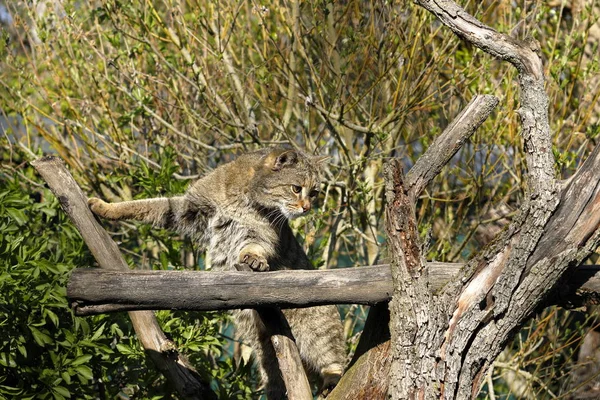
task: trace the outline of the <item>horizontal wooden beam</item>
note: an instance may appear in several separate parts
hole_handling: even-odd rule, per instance
[[[329,270],[306,271],[302,270],[266,272],[260,273],[252,272],[162,271],[110,271],[98,269],[76,269],[72,273],[67,292],[75,313],[80,316],[119,311],[164,309],[205,311],[272,306],[283,308],[294,308],[330,304],[360,304],[369,305],[389,301],[392,291],[392,285],[389,264],[375,266]],[[568,280],[560,285],[555,296],[548,300],[553,304],[566,305],[597,304],[600,297],[600,266],[581,266],[573,270]],[[463,264],[441,263],[427,263],[432,290],[436,291],[458,273]]]

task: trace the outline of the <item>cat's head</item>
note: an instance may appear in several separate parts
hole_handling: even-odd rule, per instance
[[[282,148],[274,148],[263,156],[261,170],[257,175],[253,186],[255,190],[253,198],[256,202],[265,207],[280,210],[282,214],[288,218],[294,218],[308,213],[317,197],[320,189],[320,166],[327,157],[310,156],[299,151]]]

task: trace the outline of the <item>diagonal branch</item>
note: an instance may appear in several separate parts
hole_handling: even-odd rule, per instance
[[[44,157],[31,163],[44,179],[54,194],[58,199],[64,211],[76,227],[101,268],[112,270],[130,271],[116,244],[96,220],[87,206],[87,199],[61,160],[55,157]],[[129,314],[135,331],[147,354],[157,367],[174,386],[182,397],[190,399],[216,398],[214,393],[209,387],[208,383],[202,381],[199,375],[185,357],[178,352],[173,342],[166,338],[159,325],[152,311],[131,311]]]
[[[289,400],[312,400],[312,391],[302,363],[299,351],[287,320],[281,311],[275,307],[258,307],[256,311],[260,320],[263,323],[270,338],[286,390],[287,394]],[[234,267],[239,271],[249,272],[253,274],[250,268],[238,264]],[[256,276],[252,276],[248,278],[253,278]],[[259,278],[264,279],[260,275]]]
[[[406,175],[406,185],[409,191],[411,197],[414,201],[424,189],[441,171],[441,170],[483,123],[487,119],[498,103],[498,98],[491,95],[476,95],[433,142],[421,157],[417,161]]]

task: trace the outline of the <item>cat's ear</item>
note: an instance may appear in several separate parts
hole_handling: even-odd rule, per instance
[[[285,167],[290,166],[296,164],[298,157],[298,153],[293,150],[287,150],[280,154],[276,156],[276,157],[271,168],[274,171],[279,171]]]

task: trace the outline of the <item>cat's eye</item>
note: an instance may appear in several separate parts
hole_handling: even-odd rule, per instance
[[[298,194],[302,191],[302,187],[301,186],[293,185],[291,187],[293,193]]]
[[[319,193],[320,192],[316,190],[312,190],[309,194],[310,197],[313,198],[317,197]]]

